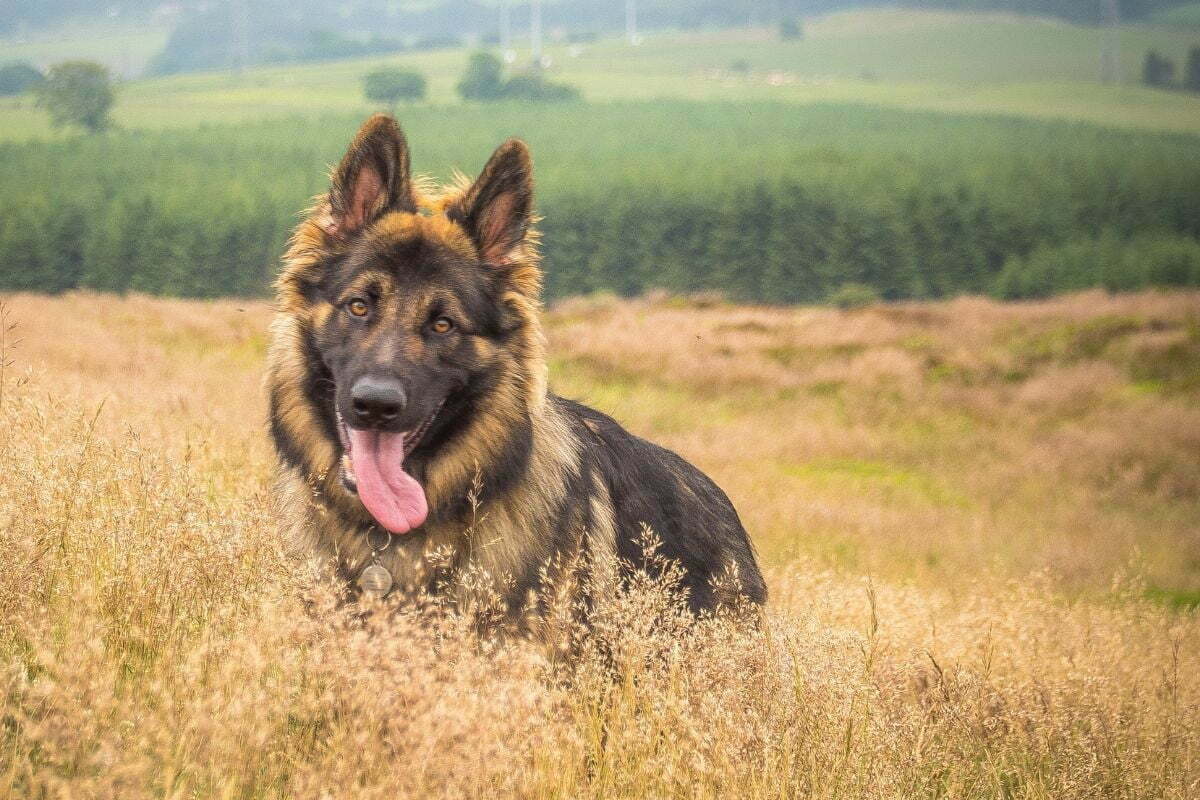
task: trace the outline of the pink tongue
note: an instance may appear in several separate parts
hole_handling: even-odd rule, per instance
[[[403,469],[404,456],[403,434],[364,430],[349,429],[352,462],[359,498],[375,519],[390,532],[399,534],[406,533],[424,523],[428,512],[426,497],[420,484]]]

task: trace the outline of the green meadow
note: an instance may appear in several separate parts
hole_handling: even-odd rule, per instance
[[[1099,55],[1104,33],[1098,29],[1026,17],[883,9],[836,13],[807,20],[802,41],[780,41],[773,28],[649,35],[635,48],[616,38],[581,45],[553,44],[547,49],[553,78],[580,86],[587,101],[679,99],[787,103],[841,102],[964,113],[986,113],[1079,120],[1112,126],[1200,132],[1200,98],[1139,87],[1141,59],[1150,47],[1182,64],[1189,47],[1200,45],[1200,32],[1168,27],[1126,26],[1120,32],[1122,83],[1108,87],[1099,83]],[[429,76],[429,102],[438,105],[458,103],[454,90],[470,49],[451,49],[367,59],[256,68],[241,75],[209,73],[130,81],[123,86],[115,116],[120,125],[132,128],[187,127],[202,123],[338,111],[364,113],[370,109],[360,93],[362,75],[383,64],[415,68]],[[27,99],[0,101],[0,135],[11,140],[52,136],[43,114]],[[14,48],[12,41],[0,44],[12,56],[47,62],[66,56],[67,34]],[[146,50],[162,34],[128,32],[131,51],[144,63]],[[96,51],[85,46],[74,54],[87,57]],[[120,71],[121,62],[108,59]]]

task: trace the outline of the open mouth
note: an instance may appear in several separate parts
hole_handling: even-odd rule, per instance
[[[440,402],[432,413],[411,431],[392,432],[352,428],[347,425],[338,411],[337,416],[338,433],[343,449],[341,464],[341,478],[346,488],[355,493],[377,522],[392,533],[403,534],[423,524],[428,514],[427,502],[423,488],[404,468],[405,459],[419,445],[441,408]]]

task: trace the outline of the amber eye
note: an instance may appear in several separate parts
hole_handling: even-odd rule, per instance
[[[359,317],[365,317],[369,311],[369,306],[363,299],[353,299],[346,304],[346,309],[352,316]]]
[[[441,334],[449,333],[454,327],[453,321],[448,318],[443,316],[435,319],[431,324],[431,328],[434,333]]]

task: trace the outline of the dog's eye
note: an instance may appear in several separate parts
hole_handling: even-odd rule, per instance
[[[441,334],[448,334],[454,327],[453,321],[446,317],[442,316],[435,319],[431,325],[431,329],[434,333]]]
[[[349,314],[356,317],[365,317],[369,312],[369,307],[365,300],[357,298],[349,301],[345,307]]]

